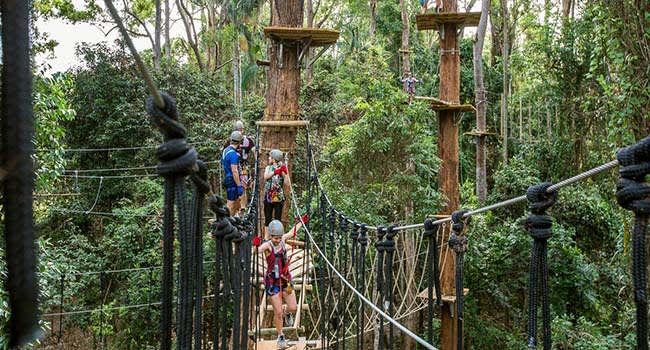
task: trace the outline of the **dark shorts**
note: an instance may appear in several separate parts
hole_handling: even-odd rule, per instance
[[[272,203],[264,202],[265,224],[265,226],[268,226],[270,222],[274,219],[279,220],[281,221],[284,202],[278,202]]]
[[[224,180],[223,184],[226,191],[226,196],[228,201],[234,201],[238,199],[239,197],[238,193],[237,186],[232,177],[228,176]]]
[[[279,287],[281,286],[276,284],[270,285],[266,285],[266,292],[267,296],[272,296],[280,293],[281,289],[283,291],[287,289],[288,285],[288,282],[287,284],[286,281],[282,284],[282,287]]]

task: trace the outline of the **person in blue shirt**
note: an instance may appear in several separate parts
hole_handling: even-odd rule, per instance
[[[223,167],[225,177],[223,184],[226,190],[227,200],[227,206],[232,217],[239,213],[240,207],[239,199],[242,195],[244,191],[241,183],[240,174],[240,162],[237,148],[244,136],[238,131],[233,131],[230,136],[230,145],[224,148],[221,159],[221,163]]]

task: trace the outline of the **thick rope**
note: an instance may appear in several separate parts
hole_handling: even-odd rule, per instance
[[[429,343],[433,343],[433,292],[435,287],[436,297],[436,302],[438,306],[442,305],[440,285],[438,254],[438,249],[436,237],[440,227],[440,225],[434,225],[432,220],[426,219],[424,223],[424,235],[428,242],[428,254],[432,259],[427,262],[428,297],[427,316],[427,339]]]
[[[395,249],[395,244],[394,237],[399,233],[394,229],[394,225],[392,225],[387,228],[384,244],[385,254],[385,263],[384,272],[385,278],[384,307],[386,312],[390,317],[394,317],[393,312],[394,305],[393,286],[393,262]],[[394,341],[394,327],[392,323],[389,326],[389,334],[387,344],[387,349],[393,349]]]
[[[633,211],[635,216],[633,235],[632,260],[632,269],[635,294],[636,314],[636,328],[637,350],[648,350],[648,317],[647,280],[646,271],[648,264],[646,253],[646,246],[648,219],[650,212],[650,185],[645,181],[645,177],[650,173],[650,137],[646,137],[637,144],[620,149],[617,153],[617,159],[622,167],[619,171],[621,177],[617,185],[617,201],[623,208]]]
[[[359,290],[365,290],[365,262],[366,248],[368,244],[367,231],[366,225],[362,224],[359,230],[359,235],[358,239],[359,247],[359,286]],[[357,337],[359,343],[358,348],[360,350],[364,349],[364,339],[363,335],[365,318],[364,315],[364,303],[360,302],[359,301],[358,321],[358,332]]]
[[[156,106],[152,97],[148,98],[146,104],[147,111],[153,124],[157,126],[163,135],[165,142],[157,148],[156,153],[159,163],[156,169],[158,174],[165,178],[165,214],[163,230],[163,284],[162,288],[161,349],[166,350],[171,350],[171,327],[173,280],[173,261],[174,227],[173,223],[174,213],[172,207],[175,203],[178,211],[179,237],[181,245],[180,291],[179,296],[177,346],[187,348],[191,333],[191,301],[187,292],[190,283],[189,279],[188,249],[188,239],[190,235],[184,178],[196,168],[197,151],[185,141],[186,129],[178,120],[178,113],[175,102],[168,94],[161,94],[166,106],[162,109]],[[190,317],[190,329],[187,328],[188,313]]]
[[[326,275],[325,276],[326,268],[320,268],[320,279],[319,290],[320,304],[323,309],[322,312],[322,316],[320,319],[321,325],[320,323],[321,336],[324,342],[324,348],[328,348],[328,328],[330,320],[327,317],[329,314],[326,302],[327,292],[323,286],[328,285],[331,289],[331,285],[325,281]],[[321,194],[319,202],[319,207],[322,223],[322,239],[323,249],[327,252],[327,233],[331,227],[327,228],[326,223],[328,220],[326,211],[327,203],[323,194]],[[322,265],[324,264],[321,258]]]
[[[380,226],[377,230],[377,241],[375,244],[377,255],[376,286],[379,296],[378,304],[383,306],[385,301],[384,272],[384,260],[385,244],[384,238],[386,234],[386,228]],[[384,350],[384,321],[382,316],[378,315],[378,331],[379,329],[378,350]]]
[[[463,210],[453,212],[451,217],[452,221],[452,233],[449,239],[449,246],[455,253],[456,259],[455,282],[456,295],[457,343],[457,350],[463,350],[463,324],[464,320],[463,311],[464,307],[463,302],[464,293],[463,282],[463,272],[464,254],[467,250],[467,246],[468,242],[467,237],[464,232],[466,222],[463,220],[463,216],[468,212]]]
[[[552,234],[552,220],[550,216],[546,215],[546,210],[555,203],[557,196],[556,192],[547,193],[548,189],[552,184],[550,183],[544,183],[527,188],[527,196],[531,212],[526,221],[526,227],[530,235],[534,240],[534,245],[532,250],[529,271],[529,290],[528,299],[529,303],[528,334],[528,349],[536,349],[537,345],[536,335],[537,327],[537,300],[538,296],[537,291],[541,291],[542,305],[543,333],[544,350],[550,350],[552,342],[551,339],[550,309],[548,291],[547,243]]]
[[[346,217],[342,215],[339,215],[340,229],[340,239],[343,243],[342,252],[341,264],[340,268],[345,274],[346,268],[347,260],[347,252],[348,248],[347,243],[348,225],[348,221]],[[341,318],[341,325],[338,329],[339,333],[336,337],[340,340],[345,334],[344,332],[346,328],[346,317],[345,312],[344,305],[347,305],[347,300],[348,296],[345,290],[343,288],[341,291],[341,298],[339,314]],[[339,344],[341,345],[340,349],[345,350],[346,348],[346,342],[344,341],[337,344],[337,349],[339,349]]]
[[[0,172],[5,174],[2,182],[7,270],[8,274],[6,284],[9,294],[9,304],[11,311],[9,324],[10,344],[11,349],[21,347],[42,337],[38,319],[38,295],[37,260],[35,250],[33,222],[33,199],[34,175],[32,162],[33,146],[32,73],[30,65],[29,17],[31,1],[2,1],[2,47],[3,51],[1,120],[2,126],[2,150]]]
[[[198,350],[202,349],[202,308],[203,286],[203,211],[203,204],[206,194],[210,192],[207,169],[205,164],[201,160],[197,161],[198,171],[190,176],[193,184],[192,209],[193,214],[191,224],[193,232],[191,236],[193,237],[193,251],[191,264],[193,268],[193,276],[191,280],[194,284],[193,296],[194,308],[194,322],[193,326],[194,332],[194,349]]]
[[[229,215],[229,211],[223,198],[214,195],[209,197],[209,205],[210,209],[216,216],[215,221],[212,225],[212,233],[215,244],[215,265],[214,286],[215,290],[214,309],[214,337],[213,339],[214,349],[227,349],[227,304],[230,296],[228,267],[226,249],[224,240],[226,235],[230,233],[233,228],[227,218]],[[219,288],[223,283],[222,293],[219,293]]]

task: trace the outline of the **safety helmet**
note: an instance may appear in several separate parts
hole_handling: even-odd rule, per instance
[[[230,136],[231,142],[235,142],[238,143],[242,141],[243,137],[242,133],[238,131],[233,131]]]
[[[284,233],[284,228],[282,222],[278,220],[273,220],[269,223],[268,227],[269,235],[272,236],[282,236]]]
[[[283,160],[283,153],[281,150],[277,149],[274,149],[270,151],[270,155],[272,159],[279,162]]]
[[[244,128],[244,123],[240,120],[238,120],[234,122],[234,127],[233,129],[235,130],[239,130]]]

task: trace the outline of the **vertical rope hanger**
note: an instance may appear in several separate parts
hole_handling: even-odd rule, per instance
[[[464,255],[467,250],[468,239],[464,232],[466,223],[462,217],[468,212],[460,209],[451,214],[453,232],[449,238],[449,246],[455,252],[456,260],[455,282],[456,298],[457,342],[457,350],[463,350],[463,324],[464,320],[463,311],[464,307],[463,302],[464,292],[463,283],[464,269],[463,271]]]
[[[2,142],[0,173],[6,173],[2,181],[6,252],[8,278],[6,284],[9,294],[9,304],[11,311],[9,323],[10,348],[19,348],[42,337],[38,319],[38,297],[37,260],[35,250],[33,222],[33,199],[34,175],[31,157],[33,150],[32,74],[30,68],[29,29],[29,14],[31,1],[1,1],[3,65],[2,70]]]

